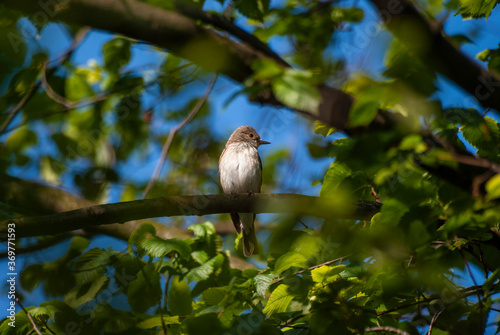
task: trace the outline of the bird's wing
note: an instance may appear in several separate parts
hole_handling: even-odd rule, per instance
[[[261,192],[262,178],[262,164],[261,159],[259,154],[257,154],[258,158],[259,165],[260,171],[260,175],[259,173],[260,180],[258,182],[258,192],[256,193],[260,193]]]

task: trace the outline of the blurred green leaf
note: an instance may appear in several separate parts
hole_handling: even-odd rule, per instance
[[[223,259],[223,255],[218,255],[201,265],[197,267],[191,269],[186,276],[189,281],[200,281],[208,279],[210,275],[214,272],[214,270],[218,268],[222,265]]]
[[[377,114],[379,106],[378,101],[366,100],[361,98],[361,99],[355,101],[353,105],[349,115],[349,119],[348,123],[350,127],[356,127],[368,125],[374,119]]]
[[[188,243],[181,239],[177,238],[169,239],[165,240],[159,237],[155,236],[144,240],[140,242],[140,246],[145,249],[148,254],[152,257],[162,258],[166,256],[173,251],[175,251],[183,258],[188,258],[191,252],[191,249]]]
[[[20,153],[28,147],[37,143],[37,135],[33,131],[26,128],[21,128],[13,133],[13,134],[9,136],[6,142],[6,147],[10,150]]]
[[[179,317],[177,316],[165,316],[161,317],[159,316],[154,316],[135,325],[136,328],[145,329],[149,329],[153,328],[160,327],[162,326],[162,322],[166,325],[176,324],[180,324]]]
[[[338,187],[344,179],[351,175],[351,171],[345,164],[338,162],[333,162],[325,175],[320,193],[320,197],[325,197],[334,196]]]
[[[262,21],[267,13],[269,8],[270,0],[244,0],[242,1],[238,1],[234,3],[235,7],[240,13],[248,18],[256,20]]]
[[[331,17],[334,22],[342,22],[346,21],[353,22],[360,22],[364,17],[364,12],[362,9],[358,8],[333,8],[332,12],[331,13]]]
[[[119,69],[127,64],[130,60],[131,55],[130,50],[131,44],[129,40],[121,37],[117,37],[104,44],[102,51],[104,60],[104,67],[109,71],[113,73],[117,73]]]
[[[185,316],[191,314],[192,309],[191,302],[191,292],[187,283],[182,279],[176,277],[171,280],[171,284],[168,297],[168,305],[169,309],[173,315]]]
[[[497,174],[487,181],[486,185],[486,189],[489,199],[496,199],[500,197],[500,174]]]
[[[272,90],[278,100],[284,104],[292,108],[309,112],[317,115],[321,97],[317,88],[311,83],[309,78],[298,72],[291,70],[286,70],[283,75],[275,78],[272,83]]]
[[[132,308],[134,310],[140,313],[144,313],[149,307],[156,305],[160,301],[162,292],[160,285],[160,279],[159,275],[155,270],[152,265],[148,264],[143,267],[135,279],[130,282],[127,294],[128,302]]]
[[[292,267],[304,268],[306,266],[307,262],[307,258],[303,256],[303,255],[296,252],[288,252],[282,256],[276,261],[274,269],[274,272],[278,275]]]
[[[311,275],[314,282],[319,283],[325,283],[329,282],[331,277],[333,277],[337,275],[341,272],[345,270],[346,266],[345,265],[341,265],[331,266],[325,265],[318,268],[311,270]]]
[[[72,308],[76,308],[90,301],[96,297],[100,292],[108,286],[109,282],[109,277],[105,276],[101,276],[89,283],[86,283],[81,286],[75,288],[68,292],[64,297],[65,302]]]

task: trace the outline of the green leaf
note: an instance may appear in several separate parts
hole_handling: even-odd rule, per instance
[[[326,137],[338,131],[335,128],[328,126],[317,120],[316,120],[314,124],[314,133]]]
[[[130,46],[131,44],[129,40],[121,37],[118,37],[104,44],[102,50],[104,61],[104,66],[109,72],[117,73],[119,69],[127,64],[130,60],[131,55],[130,50]]]
[[[21,128],[13,133],[11,136],[9,136],[6,142],[6,147],[13,152],[20,153],[30,146],[37,143],[37,135],[32,131],[26,128]]]
[[[14,326],[8,325],[13,321],[7,317],[5,320],[0,326],[0,334],[5,335],[15,335],[28,334],[33,328],[32,324],[27,315],[25,311],[21,310],[14,315],[15,319]],[[26,309],[29,313],[31,311],[32,307],[26,307]]]
[[[180,324],[179,317],[180,316],[154,316],[135,325],[136,328],[145,329],[149,329],[162,326],[162,318],[165,325],[177,324]]]
[[[325,175],[320,193],[320,197],[330,197],[336,195],[336,191],[338,187],[344,179],[351,175],[352,171],[345,164],[338,162],[333,162]]]
[[[215,257],[211,259],[207,262],[197,267],[191,269],[186,276],[189,282],[196,281],[200,281],[208,279],[210,275],[214,272],[215,269],[219,268],[222,264],[224,259],[223,255],[220,254]]]
[[[419,153],[423,152],[426,150],[426,146],[424,142],[423,141],[422,136],[417,134],[412,134],[405,136],[401,141],[399,148],[401,150],[413,150]]]
[[[105,276],[102,276],[89,283],[77,287],[73,289],[64,296],[64,300],[70,307],[75,308],[85,303],[90,301],[96,297],[100,292],[108,286],[109,282],[109,277]]]
[[[218,287],[212,287],[202,293],[203,300],[208,304],[211,305],[216,305],[220,303],[227,294],[228,292],[226,288]]]
[[[272,87],[273,93],[280,102],[291,108],[309,112],[315,114],[319,113],[318,112],[319,105],[321,101],[321,96],[317,88],[309,82],[311,80],[304,75],[292,70],[286,70],[282,76],[277,77],[273,80]]]
[[[84,74],[73,72],[67,77],[65,84],[65,88],[66,98],[74,102],[82,100],[82,99],[91,97],[95,95],[94,92],[86,80],[86,76]]]
[[[372,221],[371,228],[374,229],[382,228],[383,227],[388,228],[397,226],[405,213],[409,211],[409,208],[403,203],[397,199],[392,198],[385,201],[382,207],[381,212],[372,217]]]
[[[212,223],[208,221],[200,224],[195,224],[188,228],[188,230],[192,231],[196,237],[206,238],[210,235],[216,234],[215,233],[215,229]]]
[[[259,274],[261,275],[257,275],[253,278],[255,283],[256,288],[256,292],[260,297],[265,298],[268,289],[272,282],[274,278],[274,275],[266,274]]]
[[[339,23],[347,21],[352,22],[360,22],[364,17],[364,12],[362,9],[358,8],[333,8],[331,12],[331,18],[334,22],[338,22]]]
[[[454,35],[448,36],[448,38],[452,43],[458,47],[463,44],[468,43],[473,43],[473,42],[470,38],[465,35],[461,34],[458,34]]]
[[[95,322],[99,324],[103,331],[107,333],[121,333],[131,328],[136,324],[136,320],[131,312],[123,311],[112,308],[107,302],[104,301],[95,306],[93,316],[95,318]]]
[[[253,79],[257,81],[265,79],[271,79],[283,74],[284,68],[271,59],[258,59],[253,61],[251,65],[252,70],[254,70]]]
[[[263,311],[266,315],[270,316],[276,313],[282,313],[287,311],[288,306],[294,297],[288,292],[290,287],[285,284],[280,284],[271,294],[267,303]]]
[[[127,292],[127,298],[130,305],[134,310],[140,313],[144,313],[148,308],[157,304],[160,299],[162,292],[160,284],[160,277],[151,264],[149,264],[144,266],[140,272],[137,275],[136,279],[130,282]]]
[[[473,146],[478,149],[482,150],[482,152],[488,156],[487,158],[493,159],[498,158],[498,154],[500,154],[500,132],[499,127],[496,121],[486,116],[479,124],[468,124],[462,127],[462,133],[465,139]]]
[[[311,275],[314,282],[322,284],[327,283],[332,281],[332,277],[336,277],[340,272],[344,271],[346,267],[347,266],[343,265],[330,266],[325,265],[318,268],[316,268],[311,271]]]
[[[143,223],[140,227],[131,234],[128,241],[129,245],[138,245],[146,238],[148,238],[152,236],[156,236],[156,229],[152,224],[148,223]]]
[[[460,0],[460,7],[454,15],[461,15],[464,19],[471,18],[475,18],[475,19],[484,17],[488,18],[490,14],[493,9],[500,1],[498,0]]]
[[[500,48],[496,48],[498,49],[486,49],[476,55],[476,59],[477,58],[482,61],[488,63],[488,70],[500,73]]]
[[[189,244],[183,240],[178,238],[168,239],[166,240],[156,236],[145,240],[140,243],[140,245],[151,257],[155,257],[162,258],[175,251],[183,258],[189,258],[191,251]]]
[[[168,305],[169,309],[173,315],[178,315],[183,316],[190,315],[192,311],[192,304],[191,293],[188,285],[183,279],[179,279],[179,277],[174,277],[171,284],[168,296]]]
[[[495,199],[500,198],[500,174],[497,174],[488,180],[486,184],[486,191],[488,195],[488,199],[492,200]]]
[[[103,273],[110,260],[111,254],[109,251],[103,249],[97,248],[93,248],[84,254],[76,260],[75,267],[76,270],[75,277],[78,285],[82,285],[93,281],[100,277]]]
[[[379,105],[378,101],[369,100],[361,98],[353,103],[349,116],[348,125],[351,127],[356,127],[363,126],[367,125],[373,121],[378,112]]]
[[[195,316],[191,316],[185,319],[182,324],[183,330],[182,334],[196,335],[200,334],[207,335],[215,335],[226,334],[222,329],[220,320],[217,313],[207,313]]]
[[[270,0],[244,0],[240,1],[236,1],[233,3],[236,8],[240,13],[248,18],[260,21],[263,21],[264,16],[266,15],[269,9]]]
[[[307,262],[307,258],[300,254],[296,252],[288,252],[280,257],[275,263],[274,272],[278,275],[292,267],[297,267],[302,268],[306,267]]]

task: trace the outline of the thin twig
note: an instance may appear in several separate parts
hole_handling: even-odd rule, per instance
[[[165,292],[164,296],[163,309],[165,309],[165,311],[167,307],[168,293],[169,285],[171,277],[170,275],[164,275],[165,281],[166,279],[165,286]]]
[[[11,109],[9,117],[7,119],[2,125],[0,129],[0,136],[16,116],[17,114],[22,108],[25,104],[34,94],[40,85],[39,83],[36,84],[32,85],[29,91],[28,92],[18,104]]]
[[[365,334],[366,333],[371,332],[389,332],[394,333],[400,335],[409,335],[409,333],[403,330],[398,329],[393,327],[388,326],[384,326],[382,327],[372,327],[364,329]]]
[[[390,313],[403,309],[419,304],[432,301],[433,300],[438,299],[440,298],[440,294],[433,294],[427,298],[415,301],[386,310],[385,311],[377,312],[377,316],[381,316]],[[480,286],[472,286],[467,288],[460,290],[457,292],[460,296],[460,298],[464,298],[470,296],[470,295],[474,295],[480,292],[482,292],[482,287]]]
[[[22,309],[27,315],[34,328],[34,329],[39,335],[43,335],[38,328],[31,315],[24,307],[20,301],[18,297],[16,297],[16,301]]]
[[[76,107],[76,104],[61,96],[55,92],[49,84],[47,80],[46,72],[48,64],[48,61],[43,64],[42,68],[41,77],[41,82],[42,86],[45,90],[46,94],[53,100],[62,105],[66,108],[68,109],[72,109]]]
[[[296,316],[291,318],[288,320],[280,324],[279,323],[279,327],[288,327],[294,322],[306,316],[305,314],[300,314]]]
[[[329,265],[336,262],[342,262],[343,260],[344,259],[350,256],[351,255],[348,255],[332,260],[316,265],[312,266],[313,267],[308,268],[308,270],[312,270],[323,266]],[[281,277],[279,278],[278,278],[271,283],[271,285],[273,285],[285,279],[285,277]],[[304,272],[306,269],[302,270],[301,270],[293,274],[294,275],[300,274]]]
[[[481,116],[484,117],[491,109],[491,107],[487,107],[489,108],[486,108],[484,112],[483,112]]]
[[[303,225],[305,229],[309,229],[309,228],[302,220],[298,219],[297,220],[298,222]]]
[[[18,113],[27,102],[31,99],[43,82],[37,82],[32,85],[28,92],[23,98],[10,112],[10,114],[6,121],[3,123],[0,129],[0,135],[2,134]],[[59,65],[60,66],[75,50],[78,46],[83,40],[90,30],[90,27],[84,27],[78,31],[70,47],[61,57],[57,64],[49,71],[51,75]],[[42,75],[46,82],[45,67],[45,63],[42,71]]]
[[[177,132],[187,124],[198,112],[204,104],[216,81],[218,75],[215,75],[212,80],[209,84],[203,96],[194,107],[185,119],[180,123],[172,129],[162,149],[162,151],[152,176],[143,194],[143,199],[145,199],[152,188],[156,182],[158,178],[172,143],[173,139]]]
[[[35,252],[40,250],[49,248],[55,245],[75,236],[89,236],[89,234],[83,233],[83,235],[81,231],[72,231],[74,232],[69,232],[56,235],[52,237],[47,237],[42,240],[38,241],[38,243],[17,249],[16,247],[16,255]],[[8,257],[8,251],[0,253],[0,259]]]
[[[434,325],[436,324],[437,320],[444,310],[445,309],[443,309],[434,314],[433,316],[430,323],[429,328],[427,332],[427,335],[431,335],[432,330]]]

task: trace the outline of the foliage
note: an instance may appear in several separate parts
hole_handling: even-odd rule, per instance
[[[368,221],[327,218],[322,222],[283,215],[273,219],[268,238],[259,233],[262,255],[253,259],[260,268],[239,269],[230,262],[241,251],[216,232],[218,217],[202,223],[182,217],[168,222],[190,231],[191,238],[165,237],[147,222],[131,233],[123,250],[95,246],[92,231],[73,237],[69,245],[58,245],[57,258],[27,264],[20,274],[20,286],[27,295],[41,291],[48,301],[16,312],[16,328],[9,327],[7,318],[0,325],[0,335],[33,333],[28,311],[43,334],[332,334],[364,334],[369,328],[411,334],[423,333],[433,326],[433,334],[481,334],[499,328],[500,264],[498,234],[500,219],[500,176],[484,176],[472,190],[462,190],[431,173],[444,166],[454,171],[467,149],[488,164],[500,164],[500,126],[497,119],[473,108],[444,108],[438,98],[437,72],[417,55],[425,45],[411,28],[406,32],[418,45],[412,49],[396,37],[386,44],[384,68],[378,74],[350,74],[345,59],[331,51],[341,33],[365,22],[364,6],[342,7],[331,1],[288,0],[275,4],[267,0],[242,0],[220,11],[245,24],[262,42],[287,38],[291,52],[280,52],[293,68],[287,68],[268,58],[251,63],[252,74],[234,90],[253,99],[269,91],[279,103],[309,115],[318,115],[321,84],[338,87],[357,98],[346,120],[348,127],[357,130],[348,138],[337,129],[317,121],[309,126],[311,138],[307,145],[311,157],[329,163],[327,170],[314,175],[313,185],[321,185],[319,197],[347,206],[359,200],[383,202],[381,211]],[[162,147],[168,130],[182,121],[198,101],[196,93],[209,75],[190,62],[126,36],[110,36],[99,51],[102,61],[79,62],[70,55],[57,64],[43,48],[34,48],[26,33],[19,32],[24,19],[17,13],[0,8],[0,38],[0,126],[6,122],[15,106],[27,96],[25,104],[6,130],[0,148],[0,172],[17,173],[31,171],[44,182],[63,185],[96,202],[126,201],[140,197],[148,181],[140,177],[129,179],[131,172]],[[167,156],[168,173],[155,185],[149,196],[218,192],[216,165],[224,140],[215,134],[213,105],[208,102],[190,123],[177,134]],[[425,15],[449,11],[466,19],[488,18],[499,1],[452,0],[441,6],[434,1],[417,1]],[[293,158],[291,150],[279,148],[264,158],[264,191],[278,190],[285,164]],[[154,70],[133,68],[134,53],[145,47],[162,61]],[[396,120],[406,120],[379,131],[364,131],[382,110]],[[476,56],[493,72],[500,72],[499,49],[487,49]],[[14,208],[1,204],[1,219],[33,214],[31,204],[19,204]],[[143,1],[168,10],[175,9],[175,1]],[[200,9],[206,7],[204,1],[184,1]],[[16,36],[16,52],[11,52],[9,36]],[[69,25],[65,28],[70,36],[76,36],[78,29]],[[438,137],[444,146],[433,146],[430,137]],[[223,8],[222,0],[208,8]],[[31,25],[38,34],[44,27]]]

